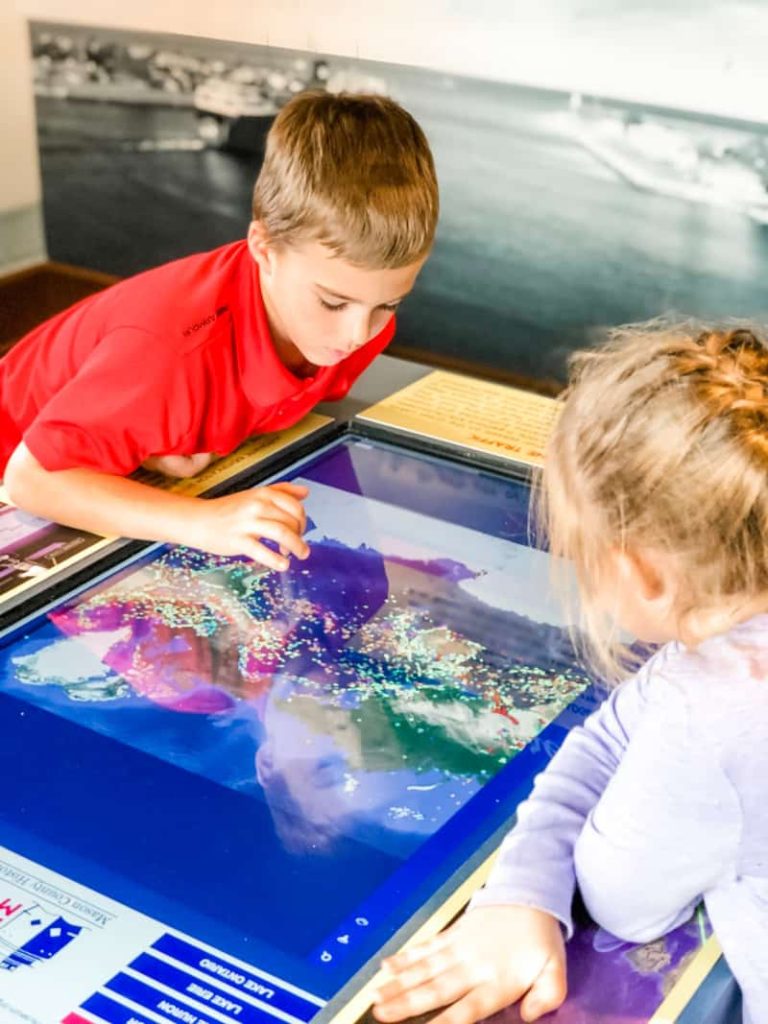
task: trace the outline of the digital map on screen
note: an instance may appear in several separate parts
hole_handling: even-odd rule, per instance
[[[55,858],[55,869],[309,990],[327,1000],[512,813],[562,738],[595,705],[590,680],[576,662],[566,621],[549,584],[548,556],[530,543],[526,484],[359,439],[345,439],[303,462],[287,477],[307,485],[309,558],[280,575],[245,559],[214,556],[181,547],[157,547],[22,624],[0,645],[0,676],[7,714],[23,715],[27,763],[48,757],[50,771],[30,767],[25,775],[41,819],[17,822],[22,856]]]

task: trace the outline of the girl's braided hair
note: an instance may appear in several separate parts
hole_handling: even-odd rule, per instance
[[[582,599],[582,620],[592,659],[606,671],[615,672],[621,655],[615,628],[594,605],[609,550],[639,547],[661,551],[674,558],[680,584],[676,612],[682,635],[706,635],[724,608],[749,608],[768,598],[768,342],[758,326],[710,324],[662,319],[611,329],[603,346],[574,355],[562,411],[550,441],[537,504],[538,519],[554,554],[574,562]]]

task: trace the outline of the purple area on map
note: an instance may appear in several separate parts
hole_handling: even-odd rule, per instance
[[[705,920],[695,918],[660,939],[643,946],[623,942],[591,923],[578,928],[572,940],[567,944],[569,997],[559,1010],[541,1019],[552,1024],[647,1024],[656,1012],[685,969],[703,944],[702,927],[707,936],[711,930]],[[520,1018],[517,1008],[512,1007],[488,1019],[495,1024],[519,1024]]]

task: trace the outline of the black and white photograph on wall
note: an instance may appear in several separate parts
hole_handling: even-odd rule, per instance
[[[481,57],[475,76],[238,43],[82,26],[32,23],[31,35],[49,258],[122,277],[244,236],[266,133],[277,111],[293,95],[307,88],[390,94],[422,123],[435,154],[441,191],[441,218],[435,250],[401,313],[394,352],[552,390],[565,378],[568,353],[588,341],[604,327],[670,312],[701,317],[766,317],[768,305],[768,109],[721,110],[722,82],[745,72],[729,52],[713,55],[712,95],[701,89],[695,109],[676,88],[679,68],[653,66],[653,102],[636,97],[623,81],[621,60],[607,66],[613,86],[597,94],[579,86],[543,88],[517,82],[512,64],[501,81],[484,77]],[[646,19],[626,23],[652,61],[652,33],[662,36],[683,1],[633,5]],[[579,9],[594,22],[596,60],[606,59],[601,31],[622,5],[620,0],[566,1],[558,7]],[[714,0],[696,7],[702,22],[729,7],[726,0]],[[752,3],[756,23],[768,27],[768,2]],[[665,100],[660,103],[660,70],[669,77]],[[515,6],[520,18],[535,7],[527,0]]]

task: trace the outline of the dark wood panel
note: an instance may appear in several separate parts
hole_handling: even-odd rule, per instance
[[[12,344],[35,326],[49,317],[86,297],[116,282],[118,277],[61,263],[45,262],[0,278],[0,353],[6,351]]]

